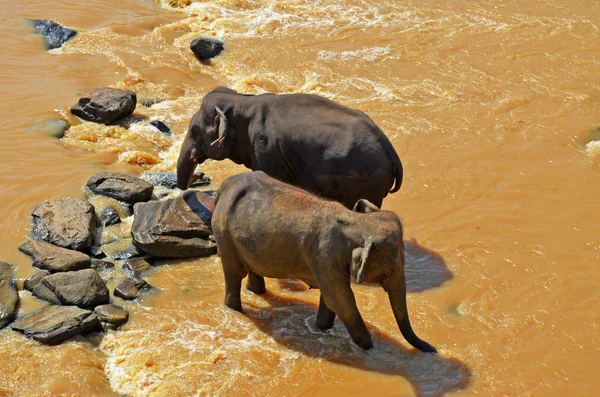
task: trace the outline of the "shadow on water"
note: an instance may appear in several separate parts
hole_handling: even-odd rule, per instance
[[[342,323],[337,318],[333,329],[324,332],[315,327],[317,306],[272,294],[268,291],[260,296],[269,303],[270,307],[258,307],[249,302],[244,302],[244,313],[262,331],[272,336],[279,344],[308,356],[321,358],[361,370],[402,377],[411,383],[416,395],[420,397],[439,397],[446,393],[463,389],[468,385],[471,373],[468,367],[458,360],[433,354],[423,353],[412,348],[407,348],[391,337],[370,326],[369,329],[373,338],[374,347],[366,351],[354,344]]]
[[[404,241],[405,247],[405,272],[407,287],[407,292],[420,292],[440,286],[445,282],[452,279],[453,275],[447,266],[442,256],[420,245],[414,239],[410,241]]]

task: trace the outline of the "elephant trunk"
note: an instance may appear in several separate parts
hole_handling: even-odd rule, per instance
[[[191,183],[194,172],[198,163],[205,160],[204,155],[201,160],[197,157],[195,141],[194,143],[188,136],[184,139],[178,159],[177,166],[177,185],[179,189],[186,190]]]
[[[406,285],[404,271],[402,270],[395,272],[400,275],[394,274],[392,282],[388,284],[387,290],[389,295],[390,302],[396,321],[403,336],[412,346],[424,352],[430,352],[437,353],[437,350],[433,346],[419,338],[414,332],[410,323],[406,301]]]

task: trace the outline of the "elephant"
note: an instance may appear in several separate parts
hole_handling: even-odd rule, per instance
[[[240,94],[223,86],[209,92],[204,96],[200,109],[191,119],[187,134],[183,141],[177,163],[177,184],[182,191],[188,188],[196,166],[208,159],[220,160],[229,159],[254,171],[262,171],[279,180],[302,188],[323,197],[340,202],[350,209],[361,197],[380,207],[387,194],[397,192],[401,186],[403,175],[403,168],[399,157],[388,138],[365,113],[359,110],[353,110],[326,98],[310,94],[266,94],[254,95]]]
[[[294,278],[320,290],[320,301],[316,319],[316,326],[323,330],[331,328],[337,314],[348,331],[354,343],[365,349],[372,347],[372,338],[358,310],[351,286],[351,279],[358,283],[377,283],[387,291],[396,321],[403,336],[411,345],[424,352],[437,352],[433,346],[417,337],[410,324],[406,302],[405,262],[402,225],[397,215],[389,211],[381,211],[373,204],[363,199],[359,199],[352,210],[346,208],[339,202],[323,199],[297,187],[279,181],[260,171],[232,176],[225,180],[218,190],[212,224],[225,278],[225,306],[241,312],[241,281],[248,275],[247,290],[259,294],[266,292],[264,277],[275,278]]]

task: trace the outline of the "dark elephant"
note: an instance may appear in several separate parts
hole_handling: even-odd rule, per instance
[[[252,170],[262,171],[279,180],[302,188],[322,197],[338,201],[350,208],[362,197],[380,207],[388,192],[397,192],[402,182],[403,172],[401,161],[388,138],[364,112],[351,109],[319,96],[307,94],[276,94],[244,95],[227,88],[220,87],[206,94],[200,109],[192,118],[179,156],[177,168],[178,188],[187,190],[197,164],[209,159],[222,160],[227,158]]]
[[[278,181],[261,172],[252,172],[231,177],[224,181],[218,191],[212,226],[222,263],[226,286],[225,305],[238,311],[242,309],[240,293],[242,279],[248,275],[247,289],[256,293],[265,293],[264,277],[277,278],[296,278],[321,291],[320,301],[316,323],[320,329],[332,328],[336,314],[340,318],[356,344],[366,349],[372,346],[371,336],[357,308],[355,298],[351,288],[351,280],[380,284],[388,293],[393,312],[402,335],[411,345],[425,352],[436,352],[435,348],[415,335],[410,323],[406,303],[405,262],[402,225],[396,214],[388,211],[379,211],[377,207],[365,200],[358,200],[353,211],[344,208],[340,203],[322,199],[296,187]]]

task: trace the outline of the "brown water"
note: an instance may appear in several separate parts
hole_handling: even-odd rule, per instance
[[[0,151],[1,259],[15,264],[19,278],[32,274],[31,261],[16,250],[30,233],[30,212],[39,201],[62,197],[84,197],[81,187],[96,171],[113,170],[137,173],[145,169],[173,171],[182,136],[204,93],[219,84],[245,92],[312,92],[367,112],[392,140],[406,168],[402,191],[387,198],[383,207],[397,212],[404,221],[407,239],[415,240],[408,251],[409,310],[416,333],[439,349],[439,356],[416,353],[401,337],[382,289],[354,286],[359,308],[374,337],[375,347],[366,352],[354,346],[341,323],[325,334],[313,328],[319,293],[293,281],[268,280],[266,297],[243,292],[244,315],[225,309],[219,258],[173,262],[154,269],[147,279],[158,291],[125,306],[132,313],[129,323],[120,331],[73,340],[56,347],[45,347],[7,329],[0,332],[0,396],[99,395],[164,396],[224,395],[563,396],[595,396],[600,385],[600,274],[598,270],[600,246],[600,142],[589,142],[600,125],[600,4],[596,1],[482,1],[278,0],[250,2],[231,0],[205,2],[126,0],[55,2],[19,0],[2,4],[0,75]],[[68,116],[68,108],[85,92],[104,84],[134,90],[149,107],[138,105],[136,113],[149,118],[128,130],[78,122]],[[40,38],[30,34],[22,18],[50,18],[81,33],[62,49],[44,52]],[[200,64],[189,51],[189,42],[200,34],[224,39],[227,50],[209,65]],[[227,162],[208,162],[202,169],[218,185],[225,177],[244,170]],[[51,137],[52,120],[65,116],[74,124],[62,141]],[[160,118],[173,128],[174,138],[166,138],[146,125],[150,118]],[[22,314],[40,305],[23,292]]]

